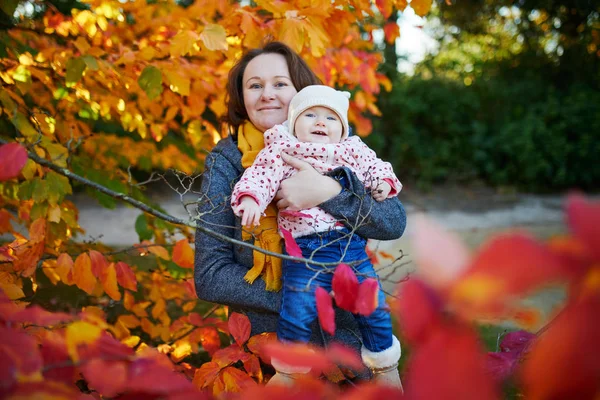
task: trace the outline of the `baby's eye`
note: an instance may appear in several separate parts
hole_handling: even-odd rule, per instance
[[[337,121],[337,118],[334,116],[328,116],[327,118],[328,120]]]
[[[305,116],[307,117],[311,117],[309,118],[315,117],[315,114],[313,113],[306,113]]]

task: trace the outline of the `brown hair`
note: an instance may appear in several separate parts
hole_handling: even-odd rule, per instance
[[[311,85],[322,84],[321,80],[318,78],[302,58],[293,50],[282,42],[273,41],[267,43],[263,47],[250,50],[245,53],[229,71],[228,80],[226,87],[226,97],[227,113],[223,120],[228,124],[232,134],[237,135],[237,128],[247,120],[248,116],[244,102],[243,95],[243,74],[248,64],[256,57],[263,54],[281,54],[286,60],[292,83],[297,91]]]

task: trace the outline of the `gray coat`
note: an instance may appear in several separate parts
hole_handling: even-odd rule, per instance
[[[229,306],[232,311],[241,312],[248,316],[252,325],[251,335],[275,331],[281,300],[281,292],[266,292],[264,282],[260,277],[252,284],[248,284],[243,277],[252,266],[253,255],[251,249],[214,238],[198,230],[195,239],[195,287],[199,299]],[[241,164],[241,154],[231,136],[219,142],[206,159],[201,189],[202,197],[199,201],[199,225],[242,241],[240,218],[235,216],[230,205],[230,199],[233,187],[240,178],[244,170]],[[406,225],[406,215],[402,203],[396,198],[377,203],[366,191],[359,179],[347,169],[339,168],[328,175],[336,178],[345,177],[345,188],[339,195],[319,205],[322,209],[342,221],[349,221],[366,218],[356,232],[366,238],[389,240],[401,237]],[[356,349],[360,349],[360,333],[353,317],[348,311],[336,310],[336,339]],[[328,335],[322,332],[315,320],[311,342],[320,345],[329,340]]]

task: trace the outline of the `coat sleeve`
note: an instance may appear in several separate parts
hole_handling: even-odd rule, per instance
[[[406,225],[406,212],[398,197],[389,198],[381,202],[375,201],[358,177],[348,167],[342,167],[326,174],[343,183],[343,190],[335,197],[319,205],[324,211],[334,216],[350,229],[356,228],[356,232],[362,237],[381,240],[391,240],[399,238],[404,232]]]
[[[194,277],[196,293],[200,299],[233,307],[257,309],[257,311],[278,313],[281,301],[281,294],[266,290],[264,281],[259,279],[252,284],[248,284],[243,277],[249,269],[235,261],[234,252],[241,250],[239,246],[207,234],[203,229],[209,229],[224,236],[231,238],[235,238],[236,218],[230,205],[233,182],[240,175],[236,168],[223,156],[214,152],[207,156],[201,188],[201,197],[198,207],[197,228],[195,238],[195,264]]]

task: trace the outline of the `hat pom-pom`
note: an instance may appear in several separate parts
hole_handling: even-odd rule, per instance
[[[346,98],[350,99],[351,97],[351,93],[348,91],[341,91],[341,92]]]

